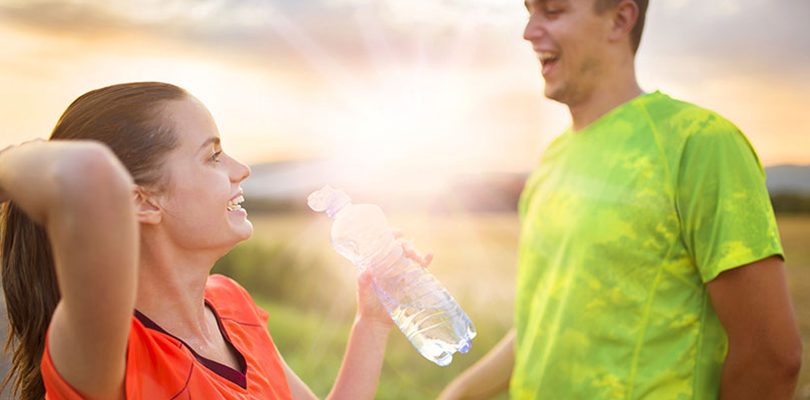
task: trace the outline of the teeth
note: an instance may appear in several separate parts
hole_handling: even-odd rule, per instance
[[[240,196],[236,198],[230,201],[229,201],[227,209],[230,211],[234,211],[240,209],[241,209],[240,203],[244,201],[245,200],[243,196]]]
[[[558,57],[554,54],[550,53],[537,53],[538,58],[542,61],[548,61],[556,59]]]

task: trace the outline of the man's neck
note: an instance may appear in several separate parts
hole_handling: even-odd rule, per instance
[[[636,80],[632,64],[619,69],[612,77],[601,80],[602,83],[583,98],[573,104],[568,104],[573,123],[573,131],[577,132],[589,126],[598,119],[612,110],[635,98],[643,93]]]

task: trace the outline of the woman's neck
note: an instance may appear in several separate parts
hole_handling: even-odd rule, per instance
[[[137,309],[167,331],[178,337],[191,342],[202,340],[207,341],[218,337],[219,332],[206,316],[206,310],[204,298],[206,283],[210,270],[218,257],[197,251],[193,252],[185,251],[168,246],[154,243],[142,243],[136,305]]]

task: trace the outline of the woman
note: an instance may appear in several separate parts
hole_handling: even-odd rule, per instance
[[[158,399],[310,399],[316,397],[280,357],[267,330],[267,313],[257,307],[243,288],[226,277],[208,274],[217,259],[252,234],[252,226],[239,204],[243,199],[240,184],[250,173],[249,168],[222,152],[217,128],[208,110],[185,90],[168,84],[147,82],[115,85],[89,92],[72,103],[59,120],[49,142],[33,142],[0,151],[0,201],[6,201],[2,218],[2,271],[10,321],[13,356],[14,387],[24,399]],[[391,321],[372,291],[368,273],[358,277],[358,308],[344,360],[329,398],[361,399],[374,397]],[[410,256],[427,266],[430,256],[423,259],[410,247]]]

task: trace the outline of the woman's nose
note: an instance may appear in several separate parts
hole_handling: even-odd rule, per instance
[[[234,166],[232,174],[233,180],[237,182],[240,182],[246,179],[251,173],[250,167],[247,165],[239,161],[234,159]]]

